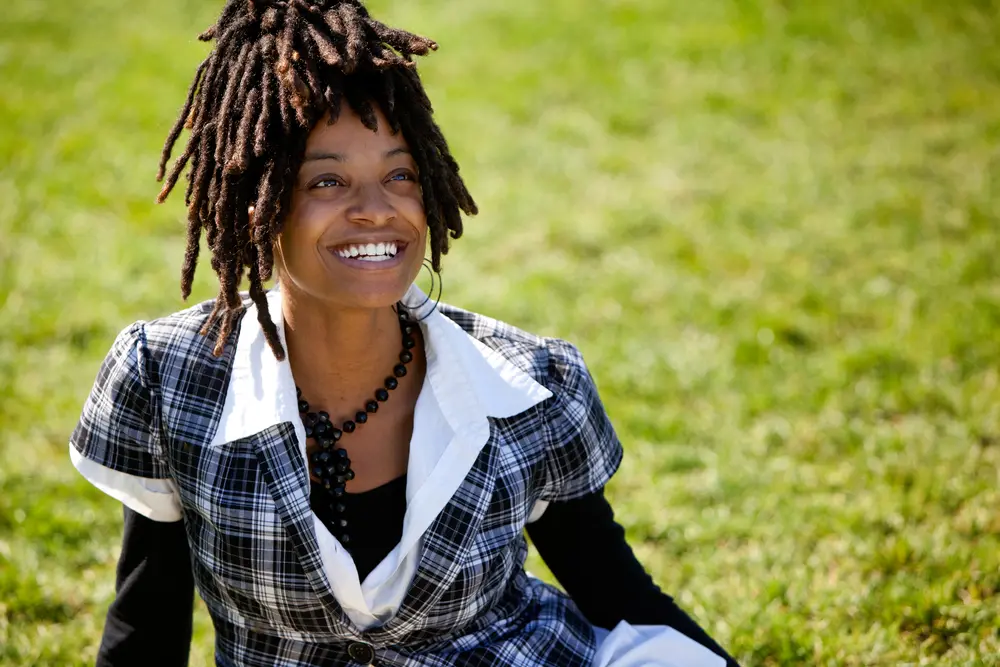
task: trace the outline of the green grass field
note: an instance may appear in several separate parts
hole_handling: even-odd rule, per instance
[[[1000,5],[990,0],[604,0],[381,0],[370,4],[384,19],[436,38],[443,48],[421,65],[439,116],[482,211],[445,261],[445,300],[578,343],[586,356],[626,447],[626,459],[609,492],[638,553],[660,583],[746,665],[1000,665]],[[112,336],[129,322],[178,310],[183,206],[155,206],[155,159],[205,47],[194,39],[222,4],[203,0],[6,0],[0,24],[0,665],[91,665],[113,587],[121,508],[79,478],[68,461],[66,441]],[[212,626],[199,606],[192,666],[212,664]],[[197,299],[214,296],[214,278],[205,266],[195,287]]]

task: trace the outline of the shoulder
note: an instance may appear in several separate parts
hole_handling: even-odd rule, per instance
[[[215,356],[213,350],[217,332],[216,324],[203,334],[215,304],[215,299],[201,302],[179,311],[154,319],[137,321],[128,326],[119,335],[115,345],[131,345],[136,349],[143,365],[147,366],[151,375],[159,375],[158,370],[190,368],[192,362],[214,365],[225,362],[225,357],[230,356],[240,326],[235,326],[228,342],[222,359]]]
[[[527,373],[552,393],[551,397],[539,405],[541,413],[532,413],[530,431],[546,443],[545,472],[539,498],[548,502],[574,499],[599,491],[615,473],[623,457],[623,448],[604,407],[593,379],[578,348],[566,340],[535,335],[504,322],[476,313],[444,305],[441,312],[478,341],[501,355],[509,362]]]
[[[176,345],[197,338],[203,338],[200,333],[208,321],[215,304],[215,299],[201,302],[179,311],[147,321],[141,322],[147,338],[150,344],[157,347],[168,345]]]
[[[580,350],[572,343],[563,339],[539,336],[492,317],[446,304],[440,304],[439,309],[443,315],[454,322],[473,338],[498,353],[515,366],[554,392],[563,387],[570,386],[590,376]]]

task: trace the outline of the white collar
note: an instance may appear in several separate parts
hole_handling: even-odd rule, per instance
[[[501,355],[468,334],[454,322],[437,310],[416,285],[412,285],[402,300],[420,319],[427,357],[427,373],[443,413],[453,430],[457,433],[472,422],[484,422],[487,417],[506,418],[520,413],[551,396],[551,392]],[[257,307],[251,304],[244,314],[236,343],[225,406],[212,443],[218,445],[251,436],[282,422],[298,423],[299,417],[294,381],[288,360],[278,362],[268,346],[257,318]],[[280,290],[274,289],[268,293],[269,310],[275,318],[280,340],[285,343]]]

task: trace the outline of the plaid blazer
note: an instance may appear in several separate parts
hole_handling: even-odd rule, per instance
[[[381,625],[360,628],[342,609],[323,570],[310,510],[308,474],[299,450],[295,423],[283,422],[220,446],[211,444],[222,414],[239,326],[220,357],[213,356],[209,337],[199,335],[213,304],[207,302],[162,319],[135,323],[120,333],[102,366],[70,443],[81,456],[108,469],[140,478],[173,481],[179,494],[196,583],[214,621],[217,665],[284,666],[371,664],[391,666],[590,665],[595,653],[594,630],[564,593],[524,573],[527,546],[523,530],[535,503],[570,499],[598,490],[612,477],[623,451],[579,351],[563,340],[539,338],[498,321],[444,304],[438,307],[442,315],[546,388],[551,395],[517,415],[487,419],[488,433],[463,480],[422,536],[417,568],[399,610]]]

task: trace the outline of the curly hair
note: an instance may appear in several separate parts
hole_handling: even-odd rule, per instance
[[[227,0],[218,21],[198,38],[215,42],[214,47],[198,68],[183,107],[166,140],[156,180],[166,180],[156,201],[164,202],[189,164],[185,202],[188,209],[186,249],[180,285],[184,299],[190,295],[203,230],[221,289],[202,335],[218,324],[213,353],[220,355],[244,304],[238,291],[245,271],[249,281],[249,296],[258,308],[258,318],[269,345],[279,360],[286,355],[268,309],[264,283],[271,278],[274,264],[273,245],[281,229],[310,131],[325,115],[334,124],[345,101],[367,128],[377,131],[376,104],[394,133],[402,132],[416,162],[430,236],[431,264],[440,271],[440,259],[463,230],[461,212],[472,216],[478,209],[459,174],[459,167],[433,117],[431,107],[412,58],[437,49],[436,42],[377,22],[358,0]],[[172,150],[184,129],[190,130],[186,148],[166,173]]]

